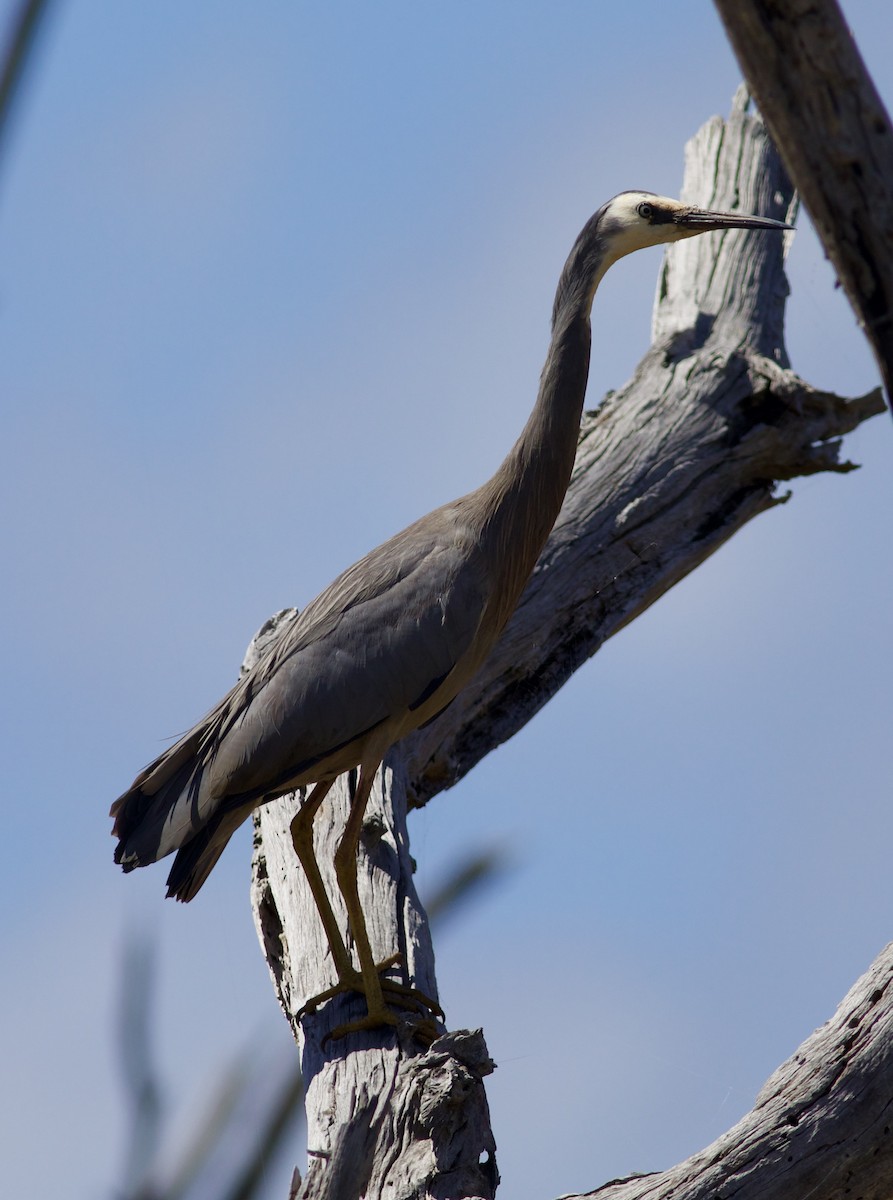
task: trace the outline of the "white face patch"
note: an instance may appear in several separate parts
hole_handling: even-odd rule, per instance
[[[649,215],[656,212],[665,217],[676,211],[682,213],[689,207],[674,199],[643,192],[624,192],[613,198],[606,207],[600,222],[601,229],[607,237],[609,248],[609,261],[613,262],[627,254],[645,247],[673,242],[692,235],[699,231],[678,225],[671,220],[653,221]]]

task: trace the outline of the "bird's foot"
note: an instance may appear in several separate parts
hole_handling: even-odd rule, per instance
[[[358,992],[365,995],[366,991],[361,973],[351,966],[338,969],[338,982],[308,1000],[299,1010],[296,1018],[299,1022],[303,1017],[316,1011],[319,1006],[338,995],[351,991]],[[379,976],[382,989],[392,984],[396,987],[401,985],[382,977],[383,973],[402,960],[402,954],[395,953],[375,966],[375,971]]]
[[[408,1010],[415,1008],[417,1012],[429,1017],[438,1017],[443,1020],[445,1015],[440,1005],[419,989],[385,977],[379,980],[384,995],[391,1003]]]
[[[392,1026],[397,1027],[399,1023],[399,1015],[385,1005],[374,1007],[370,1005],[366,1016],[339,1025],[324,1035],[321,1045],[325,1046],[328,1042],[337,1040],[352,1033]]]
[[[323,1045],[330,1041],[334,1041],[355,1032],[389,1026],[398,1027],[402,1025],[409,1028],[413,1037],[428,1047],[443,1033],[443,1029],[432,1016],[425,1017],[418,1013],[399,1015],[383,1004],[380,1009],[370,1010],[365,1017],[339,1025],[324,1036]]]
[[[439,1005],[420,990],[386,977],[383,973],[402,960],[401,954],[395,954],[375,965],[381,995],[371,999],[362,974],[352,967],[341,972],[337,983],[308,1000],[297,1013],[297,1021],[316,1011],[318,1007],[336,996],[351,992],[357,992],[366,998],[368,1010],[366,1017],[339,1026],[327,1035],[325,1041],[341,1037],[351,1032],[386,1026],[396,1026],[403,1020],[411,1021],[415,1035],[430,1044],[441,1032],[434,1017],[444,1018],[444,1014]],[[398,1014],[392,1009],[404,1010]]]

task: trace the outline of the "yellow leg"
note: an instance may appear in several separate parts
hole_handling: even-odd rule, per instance
[[[366,992],[363,974],[354,967],[340,930],[338,919],[333,910],[317,863],[313,842],[313,821],[322,803],[332,786],[332,781],[317,783],[293,819],[290,828],[293,845],[306,877],[328,940],[338,980],[336,984],[308,1000],[298,1013],[298,1019],[307,1013],[314,1011],[322,1003],[346,991]],[[379,990],[383,989],[392,994],[396,1003],[421,1000],[431,1007],[422,994],[395,981],[379,979]],[[401,960],[401,954],[395,954],[373,966],[375,977]]]
[[[384,1003],[381,980],[375,966],[359,896],[357,875],[358,867],[357,855],[365,812],[376,772],[362,767],[356,792],[353,797],[344,833],[335,854],[335,873],[347,910],[349,926],[356,944],[368,1012],[364,1025],[371,1027],[396,1023],[396,1016]]]
[[[293,819],[290,829],[294,849],[304,871],[329,943],[338,980],[336,984],[310,999],[297,1014],[299,1019],[336,995],[349,991],[359,992],[366,997],[368,1013],[366,1018],[338,1028],[329,1036],[336,1037],[355,1029],[397,1024],[397,1017],[384,1001],[386,993],[390,1002],[399,1006],[443,1015],[438,1006],[417,989],[381,977],[381,973],[399,962],[402,956],[397,952],[376,965],[373,958],[358,892],[357,877],[357,854],[364,816],[375,775],[373,771],[361,772],[358,788],[352,798],[348,821],[335,857],[336,877],[347,909],[349,926],[355,940],[361,971],[355,969],[330,902],[317,862],[313,842],[313,821],[333,782],[321,782],[315,786]],[[430,1020],[431,1031],[421,1030],[431,1041],[438,1031]]]
[[[384,993],[394,1002],[403,1006],[417,1005],[431,1013],[443,1014],[438,1005],[418,990],[380,977],[380,968],[374,961],[358,890],[358,847],[367,805],[377,768],[362,767],[356,792],[353,797],[344,833],[335,855],[335,872],[348,914],[348,922],[356,944],[362,976],[362,987],[367,1003],[367,1017],[336,1028],[330,1035],[333,1039],[356,1030],[397,1024],[397,1015],[385,1004]],[[430,1018],[420,1031],[430,1042],[439,1032]]]
[[[357,975],[342,937],[338,922],[330,903],[316,859],[313,843],[313,821],[322,802],[332,787],[333,781],[317,783],[293,819],[290,828],[294,848],[308,882],[328,940],[339,981],[345,981],[348,977]]]

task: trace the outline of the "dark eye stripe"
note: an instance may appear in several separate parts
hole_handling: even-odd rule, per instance
[[[668,224],[674,223],[676,219],[676,215],[674,211],[665,208],[647,201],[642,201],[636,207],[636,211],[638,215],[653,225]]]

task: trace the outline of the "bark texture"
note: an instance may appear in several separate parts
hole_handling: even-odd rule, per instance
[[[426,919],[413,887],[405,811],[454,783],[490,750],[519,729],[605,639],[635,617],[753,517],[780,502],[777,481],[824,470],[845,471],[838,438],[883,407],[879,392],[851,401],[813,389],[789,370],[783,341],[784,247],[777,236],[723,233],[670,247],[662,273],[655,314],[655,340],[630,383],[584,419],[574,476],[564,508],[517,612],[480,676],[438,721],[392,750],[370,804],[359,868],[361,892],[375,955],[403,954],[402,979],[435,997],[436,983]],[[492,1068],[481,1033],[445,1033],[427,1049],[413,1038],[410,1016],[399,1030],[374,1030],[334,1042],[324,1040],[331,1027],[365,1011],[359,997],[340,996],[298,1020],[300,1005],[333,982],[326,944],[306,883],[296,868],[288,827],[299,799],[289,796],[261,808],[256,819],[253,897],[257,926],[279,998],[298,1040],[306,1084],[311,1166],[298,1194],[303,1197],[446,1198],[493,1196],[498,1178],[482,1080]],[[783,217],[794,208],[793,190],[759,120],[748,114],[741,94],[727,123],[714,117],[688,147],[684,195],[700,204]],[[331,863],[348,805],[348,781],[340,780],[317,817],[316,850],[330,892],[339,908]],[[788,1100],[788,1111],[800,1113],[804,1097]],[[293,619],[289,609],[273,621]]]
[[[754,97],[800,193],[876,357],[889,400],[893,405],[893,126],[835,0],[715,0],[717,8]]]

